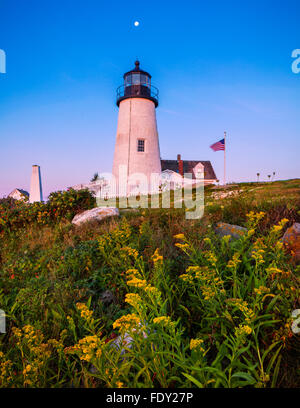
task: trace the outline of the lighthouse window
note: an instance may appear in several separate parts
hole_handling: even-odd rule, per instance
[[[125,86],[127,86],[131,85],[131,78],[132,80],[131,75],[127,75],[129,76],[126,76],[125,81]]]
[[[141,139],[138,139],[137,150],[139,152],[144,152],[145,150],[145,140]]]
[[[140,83],[140,74],[132,74],[132,84],[135,85],[139,85]]]
[[[149,78],[147,75],[141,74],[141,84],[149,87],[150,83]]]

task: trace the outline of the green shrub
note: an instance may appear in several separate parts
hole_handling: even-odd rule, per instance
[[[65,219],[71,221],[74,216],[80,212],[96,207],[96,198],[87,190],[80,190],[68,189],[70,190],[51,193],[47,202],[36,202],[31,204],[21,201],[10,199],[4,199],[0,200],[0,231],[12,231],[23,227],[29,224],[36,223],[42,225],[47,225],[52,224],[60,220]]]

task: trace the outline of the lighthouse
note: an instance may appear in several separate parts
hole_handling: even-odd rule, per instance
[[[36,165],[32,165],[32,171],[30,189],[29,201],[30,203],[39,202],[43,201],[42,186],[41,175],[40,166]]]
[[[117,90],[117,98],[116,103],[119,108],[118,122],[113,165],[113,173],[116,183],[117,195],[124,196],[137,193],[146,193],[155,189],[155,182],[161,173],[161,164],[159,143],[156,119],[156,109],[158,105],[158,89],[151,84],[151,75],[147,72],[141,70],[139,61],[136,61],[134,69],[124,74],[124,83]]]

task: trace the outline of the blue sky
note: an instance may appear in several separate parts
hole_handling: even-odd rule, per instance
[[[7,53],[7,73],[0,76],[0,196],[6,195],[15,187],[29,189],[31,164],[41,165],[45,195],[52,191],[88,181],[95,172],[111,172],[118,112],[115,102],[115,90],[122,82],[122,74],[133,67],[136,56],[141,60],[141,67],[152,74],[153,82],[160,90],[160,106],[156,109],[162,159],[175,159],[179,152],[183,159],[200,160],[211,160],[218,177],[223,178],[223,152],[213,152],[208,146],[223,137],[223,131],[227,130],[227,169],[228,181],[255,180],[258,171],[262,180],[274,171],[279,179],[300,177],[300,74],[294,74],[291,69],[293,50],[300,47],[299,1],[184,1],[120,1],[66,0],[38,1],[0,0],[0,48]],[[141,23],[138,27],[133,26],[136,19]]]

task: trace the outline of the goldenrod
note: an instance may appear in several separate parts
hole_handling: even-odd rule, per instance
[[[136,314],[132,313],[133,314],[128,314],[123,316],[115,321],[113,324],[113,329],[118,328],[122,331],[126,331],[130,329],[135,328],[140,325],[140,320],[138,316]]]
[[[154,324],[158,324],[168,328],[173,328],[174,326],[174,322],[172,322],[170,317],[168,316],[159,316],[161,317],[154,318],[153,321]]]
[[[196,349],[202,352],[206,351],[205,350],[202,346],[204,342],[202,339],[191,339],[190,342],[190,350]]]
[[[252,332],[252,328],[250,326],[246,325],[239,325],[239,327],[235,329],[235,333],[237,337],[250,335]]]
[[[130,286],[136,287],[139,288],[144,288],[148,285],[147,284],[146,280],[135,278],[137,277],[132,277],[132,279],[128,281],[127,280],[127,285]]]
[[[152,259],[154,263],[155,264],[159,262],[162,262],[163,261],[163,257],[159,254],[159,249],[157,248],[154,253],[152,257]]]
[[[173,238],[177,239],[184,240],[185,238],[184,234],[181,233],[173,236],[175,237]]]
[[[139,306],[142,300],[140,296],[138,294],[132,293],[127,293],[125,297],[125,302],[129,303],[132,306],[136,308]]]

